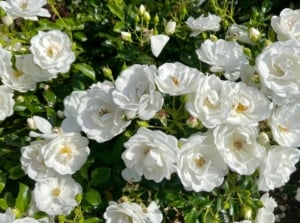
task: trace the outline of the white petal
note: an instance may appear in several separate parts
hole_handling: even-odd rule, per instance
[[[151,37],[151,48],[152,54],[156,57],[158,57],[162,50],[165,46],[169,40],[170,38],[169,36],[162,34],[158,35],[155,35]]]

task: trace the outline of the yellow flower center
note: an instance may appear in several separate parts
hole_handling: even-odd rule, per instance
[[[61,192],[62,191],[58,188],[56,188],[52,190],[52,196],[56,197],[60,196]]]
[[[23,72],[15,70],[14,73],[13,73],[16,78],[18,78],[23,75]]]
[[[72,157],[72,149],[71,148],[67,146],[63,146],[60,150],[59,153],[62,155],[66,155],[67,159],[71,159]]]
[[[24,10],[25,9],[29,6],[28,5],[27,1],[22,1],[19,6],[20,6],[20,8]]]
[[[278,130],[282,133],[288,133],[288,128],[280,125],[278,125]]]
[[[238,139],[239,140],[235,140],[233,143],[234,149],[238,150],[238,151],[242,149],[243,147],[244,142],[242,140]]]
[[[177,86],[179,86],[179,82],[178,78],[177,78],[173,76],[171,78],[173,83]]]
[[[206,162],[204,158],[203,157],[199,155],[198,158],[197,157],[194,161],[197,168],[201,168]]]
[[[238,113],[242,113],[248,110],[249,107],[244,105],[243,104],[239,102],[237,105],[236,107],[235,105],[235,111]]]

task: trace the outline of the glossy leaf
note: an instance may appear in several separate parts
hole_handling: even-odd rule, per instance
[[[28,207],[31,197],[31,193],[30,188],[26,185],[22,183],[19,183],[19,190],[15,205],[18,210],[22,213],[25,213],[27,211]]]

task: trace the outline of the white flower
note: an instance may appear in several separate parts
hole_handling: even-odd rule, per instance
[[[108,81],[104,81],[103,83],[99,83],[92,85],[85,95],[82,96],[80,104],[78,110],[77,122],[81,127],[82,131],[86,133],[88,138],[96,140],[98,142],[103,142],[107,141],[111,139],[117,135],[123,132],[130,123],[131,122],[124,119],[124,111],[119,108],[113,101],[112,90],[113,92],[114,87],[112,83]]]
[[[156,57],[158,57],[169,40],[170,38],[169,36],[162,34],[158,35],[152,35],[150,39],[151,50],[152,54]]]
[[[284,8],[281,12],[279,16],[273,16],[271,19],[271,25],[273,29],[277,34],[277,39],[281,41],[284,41],[290,39],[295,39],[300,40],[300,28],[299,30],[300,22],[300,10],[295,10],[288,8]]]
[[[36,132],[34,131],[30,131],[29,134],[30,137],[41,137],[45,139],[51,139],[56,137],[62,134],[62,130],[59,128],[53,128],[52,124],[49,121],[42,117],[38,116],[34,116],[26,121],[28,121],[30,123],[31,127],[34,127],[34,129],[38,129],[41,133]]]
[[[185,23],[186,23],[188,27],[192,30],[192,32],[189,36],[194,37],[198,35],[203,32],[208,31],[219,31],[221,27],[220,25],[221,19],[219,16],[212,14],[207,14],[209,15],[205,17],[205,15],[203,14],[195,20],[193,17],[189,17]]]
[[[249,62],[247,58],[243,52],[243,47],[237,43],[233,41],[227,41],[220,39],[215,42],[207,38],[201,45],[200,49],[196,49],[196,53],[200,61],[204,62],[211,65],[210,70],[212,72],[225,72],[224,75],[227,79],[232,80],[237,80],[240,76],[240,70],[242,65],[249,64]]]
[[[32,54],[25,54],[27,55],[23,55],[16,57],[16,66],[17,70],[19,73],[19,75],[25,75],[29,76],[36,82],[41,82],[50,80],[57,77],[57,75],[56,74],[52,74],[43,69],[39,66],[34,63],[34,59]]]
[[[79,106],[81,103],[81,99],[88,93],[85,91],[81,91],[77,90],[79,91],[74,91],[68,96],[64,99],[64,114],[65,118],[62,123],[61,126],[62,130],[65,132],[79,132],[81,131],[81,127],[80,126],[77,122],[77,119]]]
[[[206,128],[213,128],[220,124],[227,118],[229,113],[231,109],[231,99],[233,92],[231,85],[227,84],[227,83],[220,80],[217,76],[213,75],[210,75],[203,77],[199,83],[197,83],[198,87],[196,91],[188,95],[188,99],[185,107],[189,113],[193,116],[198,118]]]
[[[273,137],[274,139],[279,145],[287,147],[299,147],[300,145],[300,124],[298,120],[300,119],[300,104],[289,104],[285,105],[279,106],[274,109],[272,114],[268,122],[271,128]]]
[[[300,96],[299,92],[300,84],[300,77],[298,73],[300,69],[300,45],[299,41],[293,40],[288,40],[284,42],[276,42],[272,44],[268,47],[264,49],[261,53],[256,59],[256,64],[257,70],[259,74],[262,85],[270,91],[270,95],[275,103],[280,105],[290,103],[296,102],[300,102]]]
[[[274,223],[275,221],[275,216],[273,213],[274,210],[277,205],[276,201],[271,197],[270,198],[268,193],[265,193],[260,199],[262,202],[264,206],[258,210],[254,223]]]
[[[147,223],[145,220],[145,215],[142,209],[139,205],[135,203],[123,202],[119,204],[113,201],[110,201],[108,206],[104,214],[104,218],[106,221],[106,223],[114,223],[118,222],[127,223]]]
[[[243,125],[256,124],[260,121],[262,121],[268,118],[270,114],[271,108],[271,103],[268,98],[255,87],[248,86],[242,82],[234,83],[236,82],[232,83],[232,88],[234,88],[234,92],[231,96],[230,101],[231,99],[231,110],[225,122],[225,123],[237,125]]]
[[[53,177],[57,175],[57,174],[54,170],[50,168],[45,165],[43,155],[42,157],[41,150],[42,146],[46,145],[49,142],[46,140],[36,140],[38,141],[31,142],[31,144],[27,146],[22,147],[21,150],[21,156],[20,161],[22,165],[22,168],[27,175],[32,179],[36,181],[42,181],[50,177]]]
[[[125,163],[126,167],[135,170],[141,177],[143,174],[146,179],[153,180],[156,182],[161,182],[165,178],[170,179],[172,173],[176,172],[177,153],[178,151],[177,140],[174,136],[168,135],[161,131],[154,131],[141,127],[136,134],[131,137],[123,146],[127,149],[122,153],[122,158]]]
[[[12,222],[13,223],[41,223],[39,221],[33,218],[29,217],[24,217],[26,218],[17,219]]]
[[[275,146],[271,146],[266,154],[263,159],[260,165],[259,170],[258,189],[262,191],[268,191],[282,186],[288,181],[291,174],[296,170],[295,165],[299,160],[300,156],[300,152],[297,148],[287,147]]]
[[[14,95],[12,90],[8,87],[4,85],[0,85],[0,121],[6,120],[5,119],[13,114],[13,109],[15,102],[13,98]]]
[[[226,125],[222,125],[216,127],[213,132],[216,146],[219,151],[224,158],[226,163],[230,168],[232,170],[242,175],[249,175],[253,174],[256,169],[260,164],[261,160],[264,156],[265,150],[257,141],[258,128],[251,126],[238,126]]]
[[[6,213],[0,213],[0,223],[11,223],[13,222],[15,218],[15,214],[13,212],[10,208],[7,208],[5,212]]]
[[[75,206],[79,205],[78,204],[75,199],[76,195],[82,192],[81,185],[77,183],[72,179],[70,175],[61,176],[52,178],[49,178],[45,181],[36,183],[33,192],[34,197],[37,208],[42,211],[50,215],[69,215]]]
[[[171,20],[169,21],[168,21],[165,27],[165,32],[167,35],[171,35],[175,32],[176,26],[176,22]]]
[[[157,70],[155,66],[152,66],[135,64],[123,71],[118,77],[115,82],[115,89],[112,94],[114,102],[121,108],[125,110],[126,116],[130,119],[135,118],[137,115],[140,119],[147,120],[152,118],[162,107],[164,100],[160,92],[155,89],[154,76],[156,74]]]
[[[224,179],[224,176],[228,173],[228,169],[226,165],[222,156],[221,156],[214,143],[213,137],[211,131],[209,134],[203,135],[194,135],[186,139],[182,139],[182,146],[180,150],[179,155],[177,167],[177,172],[180,179],[182,183],[186,190],[192,190],[197,192],[201,191],[205,191],[210,192],[216,187],[221,185]]]
[[[34,64],[35,63],[45,70],[53,75],[60,73],[65,73],[69,71],[71,65],[75,60],[75,55],[72,51],[72,44],[67,34],[63,33],[62,31],[56,30],[52,30],[47,32],[39,31],[37,35],[32,38],[30,42],[31,42],[30,50],[33,55]]]
[[[0,1],[0,7],[3,8],[6,13],[14,18],[23,17],[21,18],[32,20],[38,20],[38,16],[43,17],[49,17],[51,16],[48,10],[43,8],[42,7],[47,4],[47,0],[8,0],[4,1]]]
[[[177,95],[181,95],[193,92],[197,88],[199,84],[200,79],[204,76],[201,72],[194,68],[191,68],[179,62],[173,63],[164,63],[158,68],[157,75],[155,75],[155,82],[160,92],[171,95],[175,96]]]
[[[126,180],[128,182],[139,182],[143,179],[142,178],[135,170],[128,168],[126,168],[122,170],[121,174],[124,180]]]
[[[82,136],[78,133],[67,133],[56,137],[50,141],[45,145],[41,149],[41,153],[44,159],[44,162],[47,167],[52,168],[58,173],[62,175],[67,174],[73,174],[82,167],[83,164],[85,163],[90,152],[88,145],[89,142],[88,139]]]
[[[229,40],[236,40],[242,43],[244,43],[248,44],[253,45],[253,43],[250,39],[248,33],[248,28],[245,26],[236,24],[232,24],[228,29],[226,33],[226,39]]]
[[[162,222],[163,218],[163,216],[160,210],[158,204],[157,206],[156,202],[152,201],[148,206],[148,207],[143,210],[145,214],[146,218],[146,222],[149,223],[158,223]]]

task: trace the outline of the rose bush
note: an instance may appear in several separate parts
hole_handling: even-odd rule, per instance
[[[280,220],[277,207],[281,207],[279,195],[287,193],[299,199],[299,184],[291,180],[292,173],[299,170],[299,80],[299,10],[286,2],[269,0],[248,2],[244,1],[211,0],[159,1],[101,0],[82,1],[40,0],[2,0],[0,4],[0,14],[2,21],[0,25],[0,102],[0,223],[30,222],[51,223],[109,223],[120,222],[137,223],[184,222],[226,223],[239,222],[272,223]]]

